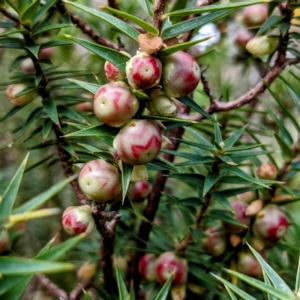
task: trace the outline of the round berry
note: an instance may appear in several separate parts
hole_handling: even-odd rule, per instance
[[[117,82],[112,82],[104,85],[99,89],[94,98],[94,111],[97,118],[104,123],[114,127],[119,127],[123,125],[129,121],[135,115],[138,110],[139,106],[139,101],[124,82],[119,81]]]
[[[204,232],[208,235],[204,240],[203,238],[203,248],[212,256],[219,256],[223,254],[225,252],[227,245],[225,232],[221,231],[218,231],[218,226],[214,226],[209,228]]]
[[[150,192],[150,190],[149,183],[146,181],[138,181],[140,182],[135,182],[131,187],[129,192],[130,200],[133,202],[141,202],[145,200],[145,198],[147,198]]]
[[[89,233],[94,227],[94,220],[91,214],[91,207],[88,205],[84,205],[82,206],[77,206],[79,207],[74,206],[68,207],[64,212],[62,218],[62,224],[64,229],[68,234],[75,235],[86,232],[87,233]]]
[[[268,9],[266,5],[264,4],[258,4],[250,6],[249,6],[244,9],[243,20],[244,20],[244,24],[248,27],[253,27],[262,25],[267,19],[268,17]]]
[[[243,250],[238,253],[237,267],[237,271],[243,274],[254,277],[260,276],[262,273],[262,269],[259,263],[252,253],[248,250]],[[264,257],[266,257],[265,256],[264,252],[259,253]]]
[[[118,194],[121,190],[121,178],[117,168],[113,165],[102,159],[93,160],[85,164],[81,170],[78,182],[81,189],[84,194],[90,199],[94,201],[101,202],[105,202],[111,199]]]
[[[156,156],[160,150],[162,141],[162,137],[161,132],[159,127],[155,121],[145,120],[131,120],[122,128],[114,140],[113,146],[116,150],[118,157],[124,162],[131,165],[141,165],[146,164],[152,161]]]
[[[138,267],[140,273],[142,277],[149,281],[155,281],[156,277],[155,270],[156,256],[153,254],[147,253],[140,259]]]
[[[20,96],[16,98],[15,97],[15,96],[27,88],[29,87],[24,84],[20,83],[21,84],[13,84],[9,86],[6,90],[6,95],[8,98],[11,104],[12,104],[15,106],[23,106],[33,101],[36,97],[36,92],[34,91],[29,92]]]
[[[146,102],[146,108],[151,112],[156,115],[166,117],[175,117],[177,113],[177,107],[175,102],[170,97],[163,95],[159,95],[152,99]]]
[[[273,180],[276,179],[277,175],[277,170],[275,166],[271,163],[264,163],[258,167],[257,172],[258,177],[261,179]]]

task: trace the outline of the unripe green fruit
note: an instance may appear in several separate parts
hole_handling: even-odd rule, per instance
[[[196,88],[199,83],[200,79],[200,68],[196,60],[192,56],[187,53],[182,51],[179,51],[175,53],[166,57],[163,61],[162,80],[162,84],[164,92],[167,96],[174,97],[181,97],[186,96],[192,93]]]
[[[138,54],[133,57],[127,62],[126,67],[126,72],[127,78],[129,85],[136,89],[147,89],[156,86],[160,81],[162,69],[162,65],[159,59],[155,57],[143,52],[139,52]]]
[[[248,52],[255,56],[266,55],[273,53],[277,48],[279,44],[279,40],[277,38],[273,38],[265,36],[260,36],[252,39],[247,43],[246,48]]]
[[[135,115],[138,110],[139,106],[139,101],[124,82],[119,81],[117,82],[111,82],[100,87],[94,98],[94,110],[96,117],[104,123],[114,127],[119,127],[123,125],[129,121]]]
[[[69,234],[74,235],[76,235],[82,233],[87,233],[91,232],[94,227],[94,220],[91,213],[91,207],[88,205],[85,205],[81,206],[72,206],[67,208],[64,212],[62,218],[62,222],[64,230]]]
[[[97,264],[96,262],[92,263],[91,261],[87,261],[78,269],[77,273],[77,277],[81,280],[89,280],[93,278],[96,272],[97,268]]]
[[[146,102],[146,108],[151,112],[159,116],[168,117],[175,117],[177,113],[177,107],[175,102],[171,98],[164,95],[159,95],[156,97]]]
[[[28,87],[24,84],[20,83],[21,84],[13,84],[9,86],[6,90],[6,95],[8,98],[11,104],[12,104],[15,106],[23,106],[33,101],[36,97],[37,96],[35,91],[32,91],[25,94],[16,98],[14,98],[15,96],[16,95],[26,89]]]
[[[155,121],[145,120],[132,120],[123,127],[115,138],[113,144],[113,146],[116,150],[118,157],[124,162],[131,165],[143,165],[148,163],[152,161],[156,156],[160,150],[162,141],[162,137],[161,132],[159,127]]]
[[[102,159],[93,160],[85,164],[81,170],[78,181],[80,187],[83,193],[90,199],[94,201],[101,202],[105,202],[111,199],[118,194],[121,190],[121,178],[117,168],[113,165],[109,163]]]
[[[262,273],[262,269],[259,263],[252,253],[248,250],[243,250],[238,253],[237,270],[239,272],[246,275],[254,277],[260,276]],[[264,257],[266,257],[265,256],[264,252],[259,253]]]

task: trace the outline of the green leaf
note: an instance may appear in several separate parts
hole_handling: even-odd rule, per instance
[[[57,109],[58,113],[68,118],[79,122],[84,124],[88,124],[88,122],[80,115],[75,111],[74,110],[67,107],[67,106],[60,105],[56,107],[58,108]]]
[[[16,38],[2,38],[0,41],[1,48],[9,48],[20,49],[24,49],[24,41],[22,39]]]
[[[264,282],[268,285],[271,286],[271,283],[264,271],[262,271],[263,273]],[[272,295],[268,294],[267,293],[268,300],[278,300],[277,297],[273,297]]]
[[[284,140],[289,146],[293,144],[293,140],[289,132],[286,128],[286,127],[283,122],[283,121],[278,118],[272,111],[272,110],[267,107],[264,102],[259,100],[259,101],[262,105],[267,111],[268,113],[278,126],[280,130],[281,135]]]
[[[98,10],[87,7],[80,4],[74,3],[75,2],[63,1],[66,3],[78,8],[82,11],[84,11],[90,14],[95,16],[100,19],[105,21],[115,28],[117,29],[132,39],[136,41],[138,40],[139,32],[131,26],[117,18],[105,13],[98,11]]]
[[[37,167],[47,161],[51,158],[52,158],[54,154],[51,154],[42,159],[30,166],[26,168],[24,173],[26,173],[31,170]]]
[[[28,31],[25,29],[10,29],[8,30],[7,30],[1,33],[0,36],[1,37],[2,37],[15,34],[21,33],[25,33]]]
[[[52,273],[70,271],[74,269],[73,265],[69,263],[59,263],[48,261],[33,259],[27,259],[15,257],[5,257],[1,256],[0,259],[0,273],[3,275],[12,275],[36,273]]]
[[[20,107],[14,107],[5,115],[0,119],[0,122],[2,122],[6,120],[18,112],[26,106],[22,106]]]
[[[222,135],[219,124],[216,124],[215,122],[214,127],[214,131],[215,143],[219,145],[220,145],[223,140],[222,137]]]
[[[122,17],[132,22],[133,23],[138,25],[150,34],[154,35],[158,35],[159,33],[158,29],[153,26],[147,22],[146,22],[143,20],[134,16],[134,15],[127,13],[121,10],[114,9],[108,6],[101,6],[101,10],[102,9],[106,10],[115,15],[117,15]]]
[[[246,282],[252,286],[268,294],[272,295],[281,300],[293,299],[295,298],[290,298],[289,295],[283,292],[279,289],[277,289],[271,286],[272,285],[267,285],[267,284],[252,277],[250,277],[232,270],[227,270],[229,269],[225,270],[230,274]]]
[[[163,29],[162,35],[163,39],[166,39],[171,38],[186,32],[194,29],[197,27],[202,26],[208,23],[218,21],[234,12],[236,10],[234,9],[223,9],[225,10],[215,12],[195,18],[185,21],[179,23],[169,27],[164,30]]]
[[[155,300],[166,300],[168,296],[171,285],[173,280],[174,274],[175,271],[174,270],[172,274],[165,283],[164,285],[156,297]]]
[[[231,206],[228,200],[225,195],[222,191],[212,191],[211,194],[220,204],[228,210],[234,213],[234,211]]]
[[[32,1],[30,5],[26,7],[26,9],[21,15],[21,21],[24,23],[30,23],[32,19],[37,12],[39,8],[40,4],[40,0]]]
[[[55,103],[52,98],[48,98],[48,99],[43,101],[43,105],[46,112],[50,118],[56,125],[60,127],[58,115],[57,109]]]
[[[43,204],[50,199],[64,188],[64,187],[78,176],[77,174],[73,175],[73,176],[63,180],[57,183],[47,190],[37,196],[26,202],[17,208],[13,211],[13,214],[18,214],[28,212],[33,210],[37,208]]]
[[[227,150],[231,148],[239,139],[244,132],[247,127],[247,125],[244,126],[235,132],[227,138],[224,142],[225,146],[224,150]]]
[[[270,16],[259,29],[257,33],[256,32],[256,36],[260,36],[261,35],[267,31],[275,25],[279,23],[283,18],[283,16],[273,15],[274,16]]]
[[[11,65],[9,69],[9,72],[11,72],[19,66],[23,61],[28,59],[28,56],[20,56],[16,58]]]
[[[289,93],[290,93],[299,113],[300,113],[300,93],[296,91],[292,85],[284,78],[281,76],[278,77],[284,82],[288,89]]]
[[[85,129],[84,129],[65,135],[65,137],[76,137],[93,136],[97,137],[102,136],[109,136],[114,137],[118,131],[118,130],[107,125],[97,125],[95,126],[89,127]]]
[[[39,34],[53,30],[58,30],[59,28],[59,30],[63,28],[72,27],[72,25],[70,24],[52,24],[54,25],[49,25],[39,29],[33,31],[32,35],[34,36],[35,35],[39,35]]]
[[[193,109],[199,113],[213,122],[216,123],[216,120],[204,110],[192,99],[186,96],[187,97],[182,97],[178,99],[181,102]]]
[[[274,136],[285,158],[289,159],[293,159],[294,158],[294,154],[291,148],[286,143],[278,134],[274,132]]]
[[[99,85],[86,82],[78,80],[68,78],[68,80],[76,84],[89,92],[93,93],[91,94],[96,94],[99,89],[101,86]]]
[[[300,288],[300,254],[299,256],[298,263],[297,272],[295,286],[295,291],[297,294]]]
[[[202,149],[208,150],[213,152],[214,150],[215,152],[215,149],[210,147],[210,146],[204,144],[194,143],[196,142],[191,142],[187,140],[180,139],[176,139],[182,143],[196,147]]]
[[[128,292],[123,278],[117,266],[117,264],[115,264],[116,266],[115,270],[119,294],[119,300],[127,300],[128,298]]]
[[[89,295],[87,291],[83,290],[84,296],[85,296],[85,300],[93,300],[93,298]]]
[[[19,139],[22,135],[30,126],[33,122],[41,116],[43,109],[42,107],[39,107],[33,111],[28,118],[21,128],[17,130],[15,140]]]
[[[90,51],[98,55],[107,61],[111,62],[113,65],[125,73],[126,63],[130,58],[127,56],[121,53],[120,52],[107,47],[103,46],[81,39],[68,35],[66,36],[71,39],[78,44]]]
[[[207,149],[212,150],[210,151],[214,151],[216,150],[214,146],[205,138],[195,130],[188,127],[185,127],[185,130],[190,134],[199,142],[207,147]]]
[[[249,227],[245,225],[236,220],[230,215],[229,215],[227,211],[214,209],[208,212],[205,217],[208,217],[223,221],[236,225],[246,228],[248,228]],[[232,211],[232,208],[231,209]]]
[[[40,45],[36,45],[26,46],[26,50],[27,48],[37,59],[38,57],[38,56],[40,48],[41,45],[39,44]]]
[[[210,39],[212,37],[210,36],[206,37],[205,37],[198,40],[189,41],[184,43],[180,43],[166,48],[159,51],[159,54],[160,58],[163,58],[172,54],[178,51],[186,49],[194,45],[199,43]]]
[[[3,197],[0,203],[0,220],[3,220],[7,218],[10,214],[17,196],[18,191],[21,183],[26,164],[28,159],[29,153],[28,153],[15,174],[4,193]],[[2,273],[1,270],[0,273]]]
[[[131,174],[132,174],[133,166],[131,165],[125,164],[127,163],[122,162],[122,202],[124,203],[125,198],[127,193],[130,182]]]
[[[32,19],[32,24],[34,24],[35,25],[47,12],[56,2],[56,0],[47,0],[45,4],[43,6],[36,14]]]
[[[154,13],[153,12],[152,4],[151,1],[147,0],[137,0],[137,1],[146,13],[151,17],[152,17]]]
[[[50,119],[46,119],[43,126],[43,141],[46,141],[49,134],[50,134],[53,124],[52,120]]]
[[[206,12],[210,12],[222,10],[225,10],[229,8],[239,8],[252,5],[261,3],[265,3],[265,1],[259,0],[254,0],[254,1],[234,2],[220,3],[212,5],[198,7],[192,8],[188,8],[171,12],[164,15],[163,17],[176,16],[185,16],[193,14],[200,14]]]
[[[218,174],[210,173],[209,172],[205,179],[203,190],[203,196],[205,196],[210,190],[218,181],[220,177]]]
[[[287,295],[287,299],[295,299],[295,295],[294,294],[285,282],[269,265],[261,256],[256,250],[249,245],[248,245],[253,254],[256,258],[260,264],[262,268],[276,289],[280,290]]]
[[[248,300],[255,300],[257,299],[253,297],[237,287],[228,281],[212,273],[211,273],[215,278],[223,283],[226,287],[234,292],[238,295],[243,299]]]

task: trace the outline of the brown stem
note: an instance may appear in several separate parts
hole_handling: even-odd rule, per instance
[[[62,2],[58,2],[57,7],[58,11],[63,15],[69,14],[70,17],[73,24],[77,25],[81,30],[81,31],[92,39],[98,44],[111,48],[115,50],[123,50],[120,46],[113,43],[109,40],[103,37],[98,34],[82,20],[79,17],[72,13],[69,13],[68,11]]]
[[[168,0],[156,0],[155,5],[155,9],[154,13],[153,22],[154,27],[156,27],[159,31],[160,32],[162,28],[162,22],[163,24],[162,17],[164,13],[165,7]]]
[[[214,100],[212,95],[211,94],[209,85],[208,81],[204,75],[204,73],[207,69],[209,67],[206,67],[201,70],[201,81],[203,85],[203,89],[204,93],[208,96],[209,99],[211,104],[212,104]]]
[[[68,298],[68,300],[75,300],[79,299],[79,298],[83,292],[83,290],[85,290],[92,286],[92,281],[90,280],[85,280],[77,285],[71,292]]]
[[[105,204],[99,204],[93,206],[92,211],[96,226],[100,234],[100,262],[103,272],[103,277],[106,290],[111,293],[117,293],[117,284],[114,272],[113,263],[113,259],[115,239],[115,228],[119,219],[120,219],[121,215],[115,212],[110,214],[109,217],[112,217],[110,221],[106,220],[107,216],[104,212],[105,208]]]
[[[108,0],[108,6],[110,6],[110,7],[115,9],[119,9],[119,5],[116,0]]]
[[[43,274],[36,274],[35,276],[39,283],[40,284],[45,288],[50,295],[64,299],[68,299],[68,294],[62,289],[55,284]]]
[[[0,7],[0,12],[9,19],[13,21],[14,23],[15,21],[15,25],[16,27],[20,26],[21,23],[20,23],[19,19],[7,11],[2,7]]]

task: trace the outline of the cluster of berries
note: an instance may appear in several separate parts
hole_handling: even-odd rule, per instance
[[[235,213],[235,220],[242,224],[238,225],[223,221],[222,224],[223,229],[214,226],[209,228],[204,232],[208,235],[203,241],[203,249],[209,254],[214,257],[220,256],[224,254],[228,245],[228,239],[233,247],[237,247],[241,242],[244,235],[249,227],[251,230],[251,238],[247,241],[266,258],[264,250],[273,247],[276,243],[287,231],[289,224],[288,219],[283,210],[278,206],[274,204],[269,204],[265,201],[260,199],[255,200],[248,204],[245,194],[244,199],[232,201],[230,204]],[[250,276],[258,276],[262,274],[260,265],[249,250],[242,250],[237,253],[237,270],[240,272]],[[263,163],[257,170],[257,174],[260,179],[265,179],[272,180],[276,178],[277,172],[275,166],[270,163]]]

